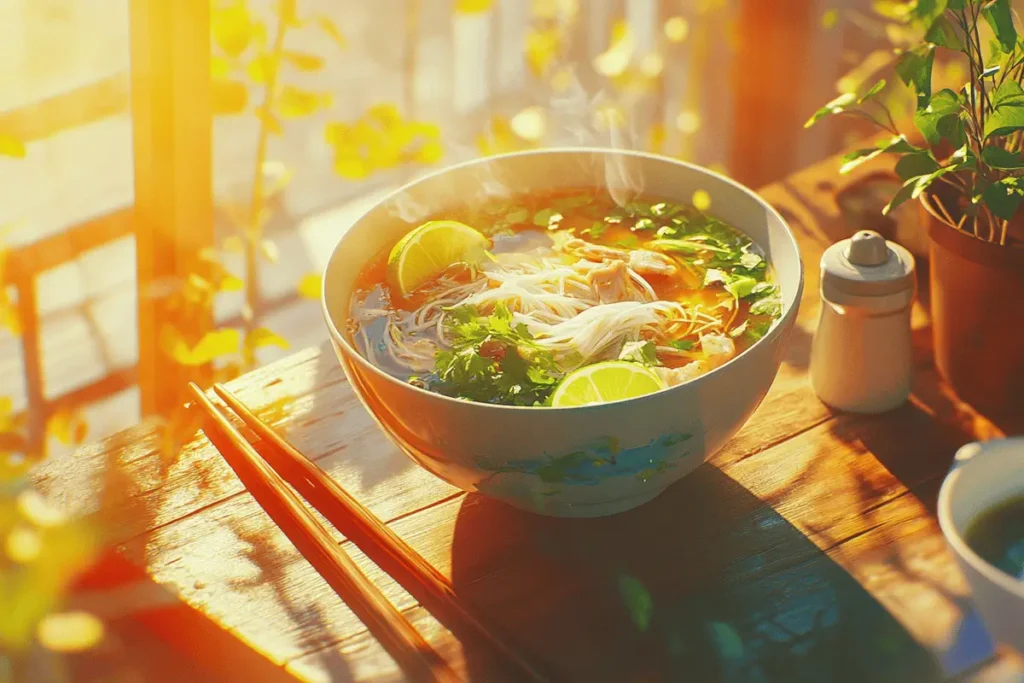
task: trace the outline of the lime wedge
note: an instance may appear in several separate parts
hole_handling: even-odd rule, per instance
[[[657,374],[643,366],[636,363],[625,361],[609,361],[583,367],[567,375],[556,389],[552,397],[552,407],[570,407],[609,402],[633,398],[665,389],[666,385]]]
[[[443,220],[427,222],[408,233],[393,247],[388,259],[388,281],[406,296],[440,275],[449,267],[457,263],[478,264],[484,259],[490,242],[484,235],[467,225],[456,221]]]

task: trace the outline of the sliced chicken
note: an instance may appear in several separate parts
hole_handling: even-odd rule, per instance
[[[694,361],[682,367],[678,368],[656,367],[652,368],[662,379],[668,387],[675,386],[690,381],[707,372],[712,368],[708,361],[701,360]]]
[[[629,264],[632,269],[641,275],[649,275],[668,276],[675,275],[678,270],[678,268],[674,261],[667,255],[647,250],[633,250],[629,252]]]
[[[629,274],[625,262],[614,259],[614,261],[605,261],[591,269],[587,275],[587,279],[598,295],[599,300],[602,304],[619,302],[627,299]]]
[[[712,334],[701,336],[701,348],[707,357],[707,361],[714,367],[718,367],[732,358],[736,352],[735,342],[728,336]]]
[[[651,275],[670,276],[675,274],[678,269],[673,260],[666,255],[652,251],[640,249],[627,250],[590,243],[578,238],[574,238],[566,241],[562,246],[563,251],[590,261],[598,262],[607,260],[627,262],[634,271],[641,275]]]
[[[577,238],[565,241],[561,248],[568,253],[590,261],[600,262],[606,260],[615,260],[626,262],[630,260],[629,253],[625,250],[593,244]]]

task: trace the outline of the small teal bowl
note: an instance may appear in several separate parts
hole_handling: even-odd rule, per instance
[[[778,372],[797,313],[803,286],[803,270],[796,240],[783,218],[752,191],[710,170],[656,155],[607,149],[575,148],[542,150],[489,157],[445,169],[400,188],[371,209],[341,237],[325,269],[322,296],[323,311],[334,349],[354,390],[384,432],[416,463],[454,485],[536,513],[564,517],[597,517],[621,512],[648,502],[717,452],[745,423],[763,399]],[[357,274],[375,256],[395,243],[410,227],[438,211],[499,192],[514,193],[600,185],[616,190],[635,190],[688,204],[698,189],[709,193],[712,214],[744,231],[764,249],[782,292],[783,313],[768,334],[730,361],[693,381],[638,398],[599,405],[567,408],[497,406],[453,399],[406,384],[377,369],[358,353],[346,331]]]

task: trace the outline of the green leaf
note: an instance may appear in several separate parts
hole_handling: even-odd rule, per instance
[[[964,123],[966,114],[961,109],[960,113],[947,115],[939,120],[937,128],[939,136],[949,141],[952,146],[958,148],[962,147],[967,142],[966,128]]]
[[[844,164],[840,167],[840,173],[844,174],[884,153],[913,153],[919,150],[915,147],[909,144],[903,136],[895,136],[881,142],[874,148],[866,148],[857,150],[848,154],[843,157]]]
[[[984,17],[996,36],[1004,52],[1009,53],[1014,49],[1017,41],[1017,33],[1013,21],[1010,4],[1010,0],[996,0],[986,5],[983,11]]]
[[[622,576],[619,580],[620,593],[632,620],[639,630],[646,631],[649,627],[653,613],[653,601],[649,592],[639,580],[629,576]]]
[[[940,168],[929,174],[912,179],[914,184],[910,197],[914,200],[927,189],[931,184],[944,175],[962,170],[976,168],[976,159],[971,151],[965,145],[950,157],[950,161],[949,165]]]
[[[911,16],[918,21],[927,29],[944,13],[947,7],[947,0],[917,0],[911,11]]]
[[[907,201],[910,200],[918,178],[915,177],[908,180],[906,182],[883,209],[882,212],[883,216],[888,214]]]
[[[831,115],[839,114],[847,110],[849,106],[857,101],[857,96],[853,93],[844,93],[831,101],[818,110],[804,125],[805,128],[809,128],[820,120]]]
[[[992,136],[1004,136],[1017,130],[1024,129],[1024,88],[1017,82],[1009,80],[998,87],[991,95],[991,103],[993,108],[986,119],[984,129],[984,135],[986,139]]]
[[[1019,185],[1021,179],[1016,177],[1007,177],[991,185],[981,194],[981,199],[994,215],[1005,220],[1010,220],[1015,216],[1024,196],[1024,190]]]
[[[879,94],[886,86],[886,79],[881,79],[876,83],[858,99],[858,104],[862,104]]]
[[[557,212],[550,208],[546,208],[536,213],[533,218],[533,222],[536,226],[552,229],[558,226],[558,224],[563,218],[562,214]]]
[[[646,366],[657,366],[661,364],[657,356],[657,352],[655,344],[650,341],[636,341],[625,343],[619,355],[619,360],[623,360],[640,363]]]
[[[947,9],[956,11],[964,9],[964,0],[948,0]]]
[[[949,116],[958,117],[960,108],[960,97],[950,89],[943,89],[934,95],[925,107],[917,110],[914,116],[915,125],[929,143],[933,145],[938,144],[943,137],[938,130],[940,121]]]
[[[908,154],[902,157],[896,164],[895,171],[900,178],[905,181],[924,175],[931,174],[940,168],[939,164],[932,156],[930,152],[923,151],[918,153]]]
[[[8,156],[18,158],[24,158],[26,155],[26,146],[22,141],[13,136],[0,133],[0,156]]]
[[[982,149],[981,159],[984,163],[993,168],[1005,170],[1024,168],[1024,159],[1018,154],[1005,149],[1001,147],[990,146]]]
[[[740,276],[725,285],[725,289],[735,297],[739,299],[748,296],[753,290],[758,283],[754,278],[744,276]]]
[[[934,46],[927,44],[903,53],[895,64],[895,71],[906,85],[913,87],[917,94],[917,105],[919,109],[927,106],[931,96],[932,69],[934,60]]]
[[[944,16],[939,16],[931,26],[925,36],[925,40],[938,46],[961,51],[962,47],[959,38],[951,22]]]
[[[744,654],[743,640],[735,629],[729,624],[721,622],[710,622],[709,629],[714,643],[720,658],[726,660],[739,660],[743,658]]]

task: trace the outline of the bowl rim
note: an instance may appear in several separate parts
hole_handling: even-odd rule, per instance
[[[501,161],[510,158],[564,154],[624,155],[673,164],[703,175],[711,176],[753,199],[783,226],[785,238],[797,257],[797,283],[793,304],[787,307],[770,332],[725,363],[687,382],[637,397],[580,406],[519,406],[485,403],[450,397],[404,382],[373,365],[357,350],[339,330],[327,305],[327,275],[347,234],[348,230],[338,239],[322,272],[320,299],[322,313],[333,341],[361,367],[387,382],[434,399],[459,405],[499,411],[593,412],[628,403],[640,404],[674,393],[691,390],[740,359],[753,349],[776,339],[795,321],[805,285],[805,270],[799,246],[792,228],[780,213],[755,191],[720,173],[704,167],[660,154],[607,147],[582,146],[578,147],[561,146],[499,154],[475,158],[438,169],[395,188],[369,207],[349,226],[349,230],[379,208],[410,188],[434,178],[459,169]]]
[[[957,451],[951,471],[944,477],[937,500],[937,515],[940,528],[947,542],[957,556],[987,580],[1020,599],[1024,600],[1024,581],[1019,580],[1000,570],[980,556],[968,543],[953,519],[952,502],[958,480],[977,458],[1007,457],[1011,454],[992,453],[1006,448],[1017,451],[1017,458],[1024,461],[1024,436],[1010,436],[965,445]]]

